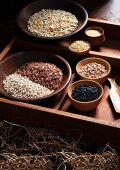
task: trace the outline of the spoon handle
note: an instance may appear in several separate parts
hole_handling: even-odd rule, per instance
[[[117,113],[120,113],[120,96],[118,92],[117,87],[115,84],[114,80],[110,78],[108,78],[109,81],[111,85],[111,89],[109,91],[110,98],[113,104],[114,108]]]

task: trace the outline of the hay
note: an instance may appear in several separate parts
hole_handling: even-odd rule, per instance
[[[109,146],[111,145],[107,145],[102,149],[98,152],[93,154],[94,153],[86,152],[83,148],[87,145],[83,141],[80,133],[80,139],[76,140],[69,134],[62,136],[58,133],[54,131],[41,128],[27,128],[23,126],[15,124],[5,121],[0,122],[0,147],[1,145],[0,154],[0,169],[5,170],[43,170],[119,170],[120,165],[120,161],[116,151]]]
[[[72,166],[74,170],[119,170],[119,161],[115,152],[106,151],[101,154],[93,154],[89,153],[80,155],[73,159],[71,161]]]

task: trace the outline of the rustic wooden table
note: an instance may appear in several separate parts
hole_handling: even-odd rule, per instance
[[[101,19],[113,22],[120,23],[120,7],[119,3],[120,1],[118,0],[101,0],[96,2],[95,0],[74,0],[84,6],[88,12],[89,16],[89,17],[94,18]]]

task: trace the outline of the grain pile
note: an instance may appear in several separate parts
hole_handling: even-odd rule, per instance
[[[0,142],[1,146],[0,157],[0,169],[5,170],[34,170],[32,169],[39,170],[111,170],[119,170],[120,165],[119,158],[115,150],[108,145],[107,145],[97,153],[86,152],[88,146],[88,150],[92,146],[88,145],[82,138],[80,133],[80,137],[76,141],[69,133],[62,135],[54,131],[41,128],[27,128],[23,126],[10,123],[11,122],[2,121],[4,122],[0,122]]]
[[[9,94],[14,97],[21,98],[31,98],[29,99],[43,97],[50,94],[55,90],[56,90],[61,83],[63,78],[63,75],[62,70],[55,65],[55,64],[40,62],[29,62],[31,63],[26,63],[15,71],[16,72],[11,75],[7,76],[6,77],[3,81],[3,86],[5,91]]]
[[[100,91],[99,90],[96,86],[90,85],[81,85],[77,87],[72,91],[72,96],[71,94],[72,98],[73,98],[78,101],[84,102],[93,101],[97,99],[100,95]]]
[[[100,63],[94,62],[90,62],[92,63],[88,63],[84,65],[80,68],[79,73],[83,76],[89,78],[99,78],[104,77],[107,73],[107,71],[104,65]]]
[[[72,13],[64,11],[65,10],[46,9],[42,9],[42,10],[36,13],[31,16],[30,17],[28,21],[28,30],[32,33],[39,36],[50,37],[62,36],[70,33],[75,30],[75,29],[78,25],[78,21],[76,17]]]
[[[54,64],[41,62],[30,62],[25,64],[20,68],[16,70],[16,73],[21,75],[24,76],[28,77],[31,81],[35,82],[51,90],[55,90],[60,84],[62,82],[63,74],[61,70]]]
[[[81,53],[86,52],[86,54],[88,50],[89,52],[90,48],[90,44],[88,42],[80,40],[76,40],[78,41],[74,41],[69,47],[70,50],[74,52]]]
[[[20,98],[37,98],[45,96],[50,94],[54,91],[53,90],[49,90],[49,89],[43,86],[41,86],[41,85],[30,80],[26,77],[24,77],[18,74],[14,73],[14,74],[7,76],[5,80],[3,80],[4,89],[5,89],[7,93],[15,97]]]
[[[93,37],[97,37],[101,35],[103,33],[98,30],[90,29],[91,30],[87,30],[86,33],[88,36]]]

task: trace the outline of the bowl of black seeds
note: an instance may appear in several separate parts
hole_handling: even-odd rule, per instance
[[[98,83],[92,80],[79,80],[77,81],[72,83],[68,88],[68,96],[71,103],[75,108],[81,111],[89,111],[93,110],[97,107],[100,102],[103,95],[103,90],[102,86]]]

